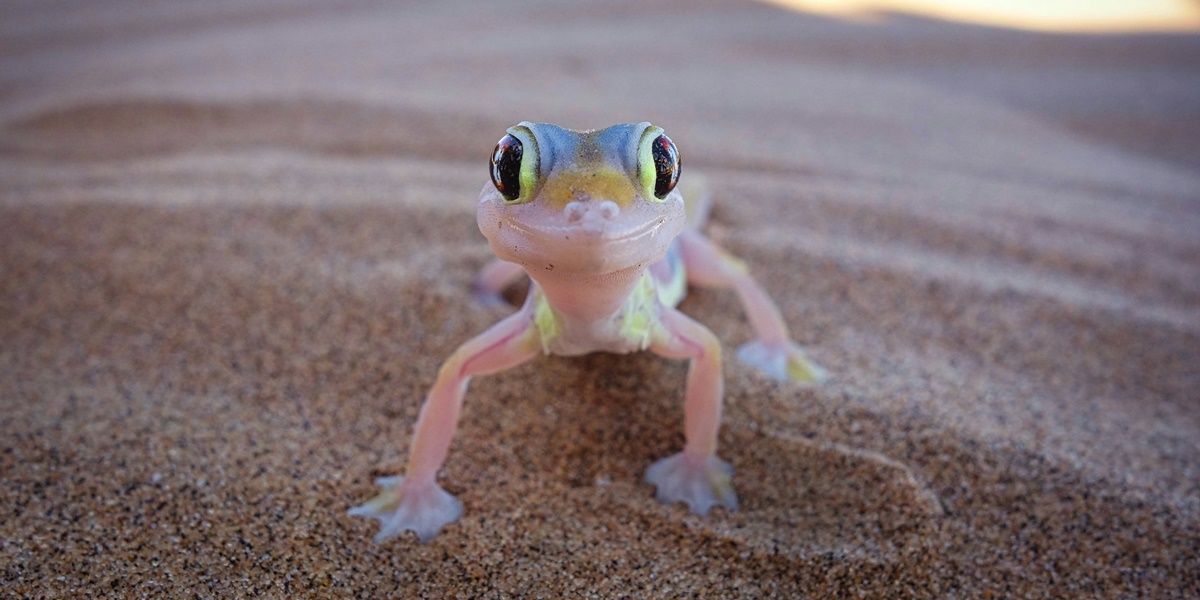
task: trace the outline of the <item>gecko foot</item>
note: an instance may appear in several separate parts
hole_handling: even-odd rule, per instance
[[[793,342],[787,341],[781,344],[768,344],[755,340],[739,346],[736,353],[738,358],[744,363],[756,368],[778,381],[790,381],[812,385],[819,385],[831,378],[826,370],[807,358],[802,348]]]
[[[457,499],[432,481],[428,485],[414,486],[407,485],[403,476],[377,478],[375,483],[385,488],[379,495],[367,502],[348,511],[348,515],[375,518],[381,522],[381,529],[374,537],[375,542],[380,543],[407,530],[414,531],[422,543],[426,543],[434,537],[443,526],[456,520],[462,515],[462,507]]]
[[[736,511],[738,503],[731,481],[733,469],[729,464],[712,455],[697,457],[686,452],[681,452],[656,462],[646,470],[645,481],[657,486],[656,498],[665,503],[683,502],[696,514],[705,515],[714,506],[719,505]]]

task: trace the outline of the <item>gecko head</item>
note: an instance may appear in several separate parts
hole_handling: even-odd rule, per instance
[[[682,229],[686,218],[682,196],[675,189],[680,173],[679,155],[673,143],[660,129],[648,123],[615,125],[601,130],[575,131],[548,124],[523,122],[509,130],[496,147],[491,160],[491,180],[481,192],[477,215],[479,227],[499,258],[522,265],[530,272],[557,271],[567,274],[595,275],[648,266],[661,258]]]

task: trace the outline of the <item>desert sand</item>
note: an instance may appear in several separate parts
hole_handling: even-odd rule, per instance
[[[7,597],[1081,597],[1200,597],[1200,35],[1038,35],[893,15],[871,23],[837,21],[735,0],[574,3],[195,2],[13,2],[0,9],[0,517],[0,595]],[[699,517],[657,502],[640,475],[651,461],[681,448],[684,363],[645,355],[545,358],[473,382],[442,482],[467,512],[426,546],[412,535],[375,545],[376,524],[344,513],[376,492],[372,478],[401,473],[417,409],[443,357],[510,309],[477,305],[468,290],[490,254],[473,211],[494,142],[521,119],[584,129],[646,119],[665,128],[682,152],[685,172],[705,172],[718,198],[708,233],[746,261],[778,301],[796,337],[836,379],[817,389],[772,382],[727,355],[722,456],[734,465],[742,509]],[[694,289],[681,309],[712,328],[730,350],[751,335],[732,292]]]

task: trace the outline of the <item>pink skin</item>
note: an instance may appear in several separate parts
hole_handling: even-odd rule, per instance
[[[510,286],[516,283],[525,273],[520,265],[498,259],[494,259],[488,263],[477,277],[475,282],[474,291],[477,299],[482,303],[489,306],[496,306],[507,305],[500,294]]]
[[[715,453],[722,409],[723,383],[721,368],[721,349],[718,339],[705,327],[674,308],[664,307],[662,315],[663,333],[652,341],[650,350],[661,356],[674,359],[685,358],[690,359],[685,395],[685,452],[696,457],[705,457]]]
[[[540,352],[528,315],[524,310],[508,317],[463,345],[442,365],[435,383],[421,411],[412,444],[406,472],[411,481],[432,483],[445,460],[456,426],[467,384],[472,376],[489,374],[509,369],[534,357]]]
[[[758,338],[739,351],[739,357],[778,378],[816,382],[824,372],[807,361],[790,338],[779,310],[738,261],[693,229],[684,230],[686,217],[682,197],[674,190],[661,202],[645,200],[634,181],[627,184],[608,173],[606,182],[590,185],[606,176],[594,166],[571,170],[572,164],[548,176],[560,198],[543,191],[524,204],[508,204],[492,184],[485,185],[478,204],[478,224],[498,258],[486,267],[476,283],[475,294],[488,303],[500,303],[500,292],[526,272],[553,312],[575,334],[572,349],[547,351],[630,350],[613,339],[612,317],[624,308],[649,267],[662,259],[677,237],[689,281],[702,285],[735,290]],[[377,518],[382,523],[377,542],[412,529],[424,543],[461,514],[460,503],[435,482],[452,441],[470,377],[502,371],[524,362],[544,351],[533,294],[520,310],[459,347],[443,365],[423,405],[411,443],[405,477],[382,478],[383,493],[349,514]],[[670,306],[661,306],[654,295],[653,313],[658,321],[649,325],[648,349],[660,356],[690,360],[685,395],[685,449],[657,462],[646,471],[646,480],[656,486],[658,499],[668,503],[683,502],[695,513],[704,514],[713,506],[737,507],[729,465],[716,457],[723,393],[720,344],[708,329]]]
[[[662,258],[670,244],[682,230],[685,216],[682,199],[676,191],[660,203],[638,199],[629,206],[602,214],[597,199],[565,203],[563,210],[553,210],[537,199],[526,204],[508,205],[494,188],[488,184],[481,193],[477,221],[498,259],[519,265],[540,285],[556,311],[585,321],[609,316],[624,303],[648,266]],[[592,207],[580,217],[574,209],[581,205]]]
[[[761,370],[776,379],[817,385],[828,379],[828,374],[819,366],[809,361],[801,348],[792,341],[780,311],[761,286],[749,273],[744,264],[695,230],[690,229],[683,232],[679,239],[689,283],[713,288],[732,288],[737,294],[757,338],[739,348],[738,357],[744,362]]]
[[[660,203],[638,199],[622,211],[612,202],[565,203],[563,211],[548,210],[539,200],[510,207],[490,184],[482,191],[478,215],[480,227],[501,260],[487,267],[476,287],[481,296],[494,298],[503,285],[512,282],[518,265],[536,281],[557,313],[584,322],[605,318],[618,311],[651,264],[661,259],[684,225],[684,202],[676,192]],[[457,349],[443,365],[421,411],[411,444],[405,477],[380,480],[385,489],[377,498],[351,511],[352,515],[374,517],[382,522],[377,542],[411,529],[425,542],[462,513],[458,502],[437,485],[436,478],[451,445],[467,384],[472,376],[504,370],[528,360],[541,351],[532,305],[529,301],[520,310]],[[688,445],[686,452],[691,459],[679,470],[702,473],[710,467],[704,460],[715,452],[721,400],[720,349],[715,337],[702,326],[671,308],[666,308],[651,350],[666,356],[692,359],[686,403]]]
[[[445,460],[453,438],[466,389],[471,377],[505,370],[533,358],[540,350],[528,311],[521,311],[497,323],[482,334],[460,346],[442,366],[435,383],[423,405],[411,444],[406,477],[379,480],[386,489],[378,497],[350,511],[351,515],[378,518],[383,526],[375,538],[378,543],[407,529],[415,531],[422,542],[427,542],[447,523],[457,519],[461,513],[461,508],[456,500],[436,484],[436,476]]]
[[[746,268],[735,258],[696,231],[686,231],[680,238],[689,282],[703,286],[721,288],[733,288],[740,300],[758,340],[766,345],[781,345],[790,338],[779,310],[761,287],[749,274]]]
[[[721,349],[718,339],[707,328],[672,307],[663,307],[661,318],[663,327],[653,341],[649,350],[667,358],[690,358],[685,395],[685,449],[677,454],[657,461],[646,471],[645,480],[657,487],[657,499],[666,503],[684,502],[695,513],[705,515],[714,506],[720,505],[735,511],[738,504],[731,482],[732,468],[716,457],[717,439],[722,414],[723,380],[721,372]]]

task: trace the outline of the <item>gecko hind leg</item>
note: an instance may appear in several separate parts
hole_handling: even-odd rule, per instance
[[[790,381],[803,384],[819,385],[831,379],[829,373],[822,367],[809,359],[801,346],[789,340],[781,344],[768,344],[760,340],[754,340],[738,346],[735,353],[740,361],[757,369],[776,380],[783,381]]]
[[[777,380],[818,385],[831,378],[827,371],[808,358],[801,346],[792,341],[779,309],[762,288],[750,275],[744,263],[721,248],[697,231],[685,231],[680,237],[683,258],[690,283],[717,288],[731,288],[736,292],[757,338],[740,346],[736,353],[738,359]]]
[[[509,306],[508,302],[504,297],[505,290],[521,279],[525,272],[520,265],[498,259],[492,259],[481,271],[474,282],[473,291],[475,298],[482,304],[486,306]]]

